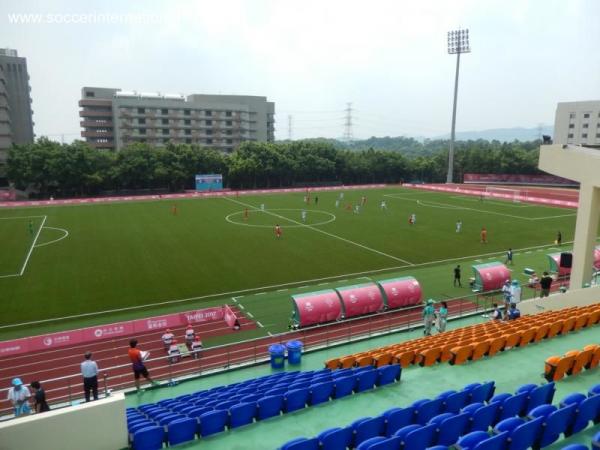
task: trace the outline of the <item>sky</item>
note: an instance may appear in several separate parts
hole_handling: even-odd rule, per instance
[[[0,46],[16,49],[28,62],[36,134],[67,142],[79,137],[78,103],[82,86],[111,87],[147,92],[263,95],[276,104],[276,139],[319,137],[342,137],[347,105],[351,102],[352,132],[354,139],[376,136],[409,136],[434,137],[450,132],[456,56],[447,54],[447,30],[469,28],[472,52],[461,56],[457,122],[457,131],[552,125],[557,101],[600,100],[600,0],[431,0],[427,1],[383,0],[360,1],[346,0],[201,0],[139,1],[107,0],[101,2],[6,0],[0,3]]]

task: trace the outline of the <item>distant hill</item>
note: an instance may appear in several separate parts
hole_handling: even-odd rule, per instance
[[[491,129],[479,131],[461,131],[456,133],[456,140],[466,141],[469,140],[479,140],[479,139],[491,141],[496,140],[503,142],[511,142],[515,140],[522,141],[530,141],[539,139],[540,129],[536,127],[534,128],[528,128],[516,127],[514,128],[507,128]],[[553,126],[542,126],[541,130],[541,134],[553,136]],[[444,135],[438,136],[432,139],[449,139],[450,135],[449,133]]]

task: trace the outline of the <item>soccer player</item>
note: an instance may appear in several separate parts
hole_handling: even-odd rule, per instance
[[[29,224],[29,231],[30,235],[32,235],[33,237],[34,231],[33,223],[30,219]]]
[[[360,212],[360,205],[356,204],[358,205],[355,205],[354,209],[354,213],[357,214],[361,213]]]
[[[282,236],[282,232],[281,228],[279,224],[276,224],[275,229],[275,234],[278,239]]]
[[[315,196],[315,201],[314,199],[315,207],[318,203],[318,196]]]
[[[367,197],[366,196],[362,196],[361,199],[361,206],[365,206],[367,201]]]
[[[457,265],[454,269],[454,288],[458,284],[459,287],[462,287],[461,280],[461,270],[460,265]]]
[[[247,221],[249,217],[249,212],[248,208],[245,208],[244,213],[244,221]]]
[[[456,233],[460,233],[461,231],[462,225],[462,221],[460,220],[459,219],[456,223]]]
[[[416,225],[416,215],[414,212],[411,216],[413,226],[415,223]]]
[[[264,211],[265,209],[265,205],[263,202],[260,206],[261,211]]]
[[[481,243],[487,244],[487,231],[485,227],[482,227],[482,229],[480,233],[481,241]]]
[[[342,200],[344,199],[344,192],[340,192],[339,199]]]
[[[513,253],[512,248],[509,248],[506,254],[506,259],[505,264],[511,263],[509,264],[513,265]]]
[[[307,215],[306,210],[302,210],[301,214],[301,218],[303,223],[306,223],[306,219]]]
[[[176,216],[177,214],[177,206],[175,205],[173,205],[171,209],[172,215]]]
[[[338,198],[335,203],[335,207],[338,208],[339,208],[340,204],[340,200]]]
[[[383,210],[387,210],[387,208],[386,201],[382,200],[380,205],[380,209]]]
[[[410,215],[409,216],[408,222],[412,227],[413,223],[413,215],[412,214]]]
[[[561,231],[559,231],[557,232],[556,243],[557,245],[561,245],[562,240],[562,236]]]

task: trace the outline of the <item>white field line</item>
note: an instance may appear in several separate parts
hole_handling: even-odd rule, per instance
[[[36,215],[34,216],[25,216],[7,217],[0,217],[0,220],[4,220],[19,219],[26,219],[37,218],[46,217],[42,215]]]
[[[412,262],[385,253],[339,236],[333,234],[315,227],[311,226],[272,212],[268,210],[263,211],[259,208],[247,203],[246,203],[226,197],[222,198],[254,210],[258,210],[270,215],[304,227],[326,235],[345,242],[389,258],[412,266]]]
[[[60,228],[48,227],[44,227],[45,229],[49,229],[61,231],[64,233],[61,237],[51,241],[40,244],[37,244],[35,247],[37,248],[52,244],[60,241],[64,239],[69,236],[69,232],[67,230]]]
[[[248,312],[247,311],[246,315],[251,318],[254,318],[254,315],[252,313]]]
[[[455,205],[433,201],[408,198],[403,198],[398,196],[394,196],[394,194],[387,194],[388,197],[401,200],[412,201],[423,207],[446,209],[467,210],[501,216],[531,221],[551,219],[555,218],[575,216],[575,213],[571,214],[539,217],[533,218],[487,210]]]
[[[264,328],[263,324],[259,321],[256,321],[257,325],[261,328]]]
[[[452,262],[482,258],[492,255],[489,259],[493,259],[505,255],[505,251],[499,251],[477,255],[470,255],[453,258],[418,263],[411,266],[393,266],[384,268],[311,279],[257,287],[233,291],[209,294],[193,297],[151,303],[147,304],[87,313],[20,323],[0,326],[0,329],[4,329],[45,323],[66,320],[96,316],[127,311],[133,311],[152,307],[161,306],[222,297],[229,297],[233,294],[246,294],[231,298],[235,300],[252,294],[257,291],[271,290],[288,286],[294,286],[307,283],[312,284],[327,280],[337,280],[340,282],[347,282],[349,277],[355,277],[363,275],[369,275],[396,270],[428,266],[441,263]],[[547,244],[519,249],[514,249],[514,251],[522,251],[530,249],[545,248],[547,249],[555,244]],[[566,241],[562,245],[572,244],[574,241]]]
[[[245,310],[245,308],[239,301],[238,303],[239,307],[243,310]]]
[[[487,199],[486,203],[506,207],[519,208],[531,208],[537,206],[532,204],[524,205],[520,204],[516,205],[508,201],[504,201],[498,200]],[[462,200],[470,202],[480,202],[480,200],[472,197],[464,197],[455,195],[450,197],[458,200]]]
[[[21,276],[21,275],[17,273],[18,274],[10,274],[4,275],[0,275],[0,279],[1,278],[18,277]]]
[[[47,219],[47,215],[46,217],[45,215],[40,226],[38,229],[31,246],[27,255],[24,263],[22,267],[19,275],[22,276],[26,268],[31,255],[43,227]]]

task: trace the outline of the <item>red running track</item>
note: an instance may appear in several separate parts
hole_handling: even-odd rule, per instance
[[[146,364],[152,377],[157,380],[167,380],[171,378],[225,368],[238,364],[264,361],[268,354],[268,347],[273,344],[295,339],[301,340],[306,350],[347,342],[356,338],[420,324],[423,320],[420,306],[304,329],[282,334],[205,349],[199,359],[186,358],[170,366],[165,355],[160,338],[162,332],[137,336],[140,349],[152,351],[151,359]],[[127,354],[128,340],[123,338],[109,340],[90,346],[83,345],[0,360],[0,386],[9,386],[11,377],[20,376],[26,384],[36,379],[43,383],[50,403],[58,403],[83,397],[79,367],[86,349],[92,351],[100,369],[100,391],[104,389],[103,373],[107,375],[106,384],[107,389],[121,389],[133,387],[133,378]],[[457,299],[449,302],[449,315],[460,316],[483,308],[469,300]],[[195,327],[196,332],[204,336],[211,336],[227,334],[232,332],[229,328],[207,324],[202,327]],[[11,413],[11,408],[4,392],[0,392],[0,416]],[[238,313],[243,330],[256,325]],[[172,329],[178,338],[183,335],[183,328]],[[59,377],[68,377],[55,380]]]

